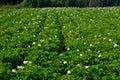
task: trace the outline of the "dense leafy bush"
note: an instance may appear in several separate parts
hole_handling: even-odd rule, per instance
[[[81,8],[83,9],[75,8],[58,8],[26,9],[0,9],[0,66],[0,80],[49,80],[80,80],[78,79],[85,80],[106,80],[110,79],[115,80],[120,80],[120,60],[119,56],[120,52],[120,37],[119,33],[120,25],[119,19],[120,7],[113,7],[111,8]]]
[[[30,0],[32,1],[28,0],[24,0],[21,4],[21,6],[26,7],[88,7],[89,5],[88,6],[89,0]]]
[[[119,6],[120,4],[120,0],[0,0],[0,4],[15,5],[17,4],[18,9],[20,6],[20,8],[23,7],[99,7],[102,6],[100,7],[104,6],[102,7],[111,6]]]
[[[120,5],[120,0],[99,0],[102,2],[103,6],[115,6],[116,4],[116,6]]]

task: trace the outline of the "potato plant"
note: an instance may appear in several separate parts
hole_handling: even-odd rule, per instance
[[[120,16],[119,18],[120,8],[118,7],[111,7],[107,8],[52,8],[42,8],[38,9],[38,8],[15,9],[0,9],[0,80],[120,80],[120,60],[119,56],[120,52],[120,37],[119,33],[120,25]]]

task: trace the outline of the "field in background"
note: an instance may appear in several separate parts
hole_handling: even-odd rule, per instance
[[[113,80],[111,79],[119,80],[120,78],[120,21],[120,7],[110,7],[108,8],[41,8],[13,9],[0,9],[0,80],[37,80],[100,80]]]

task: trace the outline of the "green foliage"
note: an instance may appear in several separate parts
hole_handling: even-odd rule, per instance
[[[120,0],[99,0],[101,1],[103,6],[119,6],[120,4]]]
[[[98,7],[102,6],[100,7],[104,6],[102,7],[111,6],[119,6],[120,4],[120,0],[2,0],[1,2],[0,0],[0,4],[3,5],[16,5],[17,3],[17,8],[31,7],[35,8],[40,7]]]
[[[119,56],[120,52],[120,25],[119,19],[120,7],[110,7],[108,8],[81,8],[83,9],[77,8],[44,8],[38,9],[34,8],[26,9],[0,9],[0,66],[0,80],[57,80],[62,80],[60,79],[67,80],[106,80],[110,79],[115,80],[120,80],[120,60]]]
[[[28,0],[25,0],[20,4],[24,7],[88,7],[89,0],[30,0],[32,1]]]

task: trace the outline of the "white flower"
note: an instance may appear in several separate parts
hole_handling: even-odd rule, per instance
[[[80,64],[77,64],[77,66],[80,66]]]
[[[16,73],[16,69],[12,69],[12,72],[15,73]]]
[[[62,62],[65,64],[67,64],[67,61]]]
[[[66,26],[63,26],[64,29]]]
[[[86,42],[84,42],[84,45],[86,45]]]
[[[100,42],[97,42],[98,45]]]
[[[79,52],[79,49],[77,49],[77,52]]]
[[[94,37],[97,37],[95,34]]]
[[[98,56],[100,59],[101,55],[101,54],[99,54]]]
[[[110,33],[106,33],[109,35],[110,35]]]
[[[60,56],[64,55],[62,54],[61,52]]]
[[[79,40],[81,38],[76,38],[76,40]]]
[[[47,27],[44,27],[44,29],[47,29]]]
[[[27,47],[30,48],[30,45]]]
[[[89,66],[85,66],[86,69],[90,67]]]
[[[81,58],[83,55],[84,54],[80,54]]]
[[[71,74],[71,71],[69,70],[66,72],[69,74]]]
[[[91,47],[94,45],[90,44],[90,48]]]
[[[41,44],[38,44],[39,47],[41,47]]]
[[[35,35],[32,36],[35,37]]]
[[[19,33],[21,31],[18,30],[17,32]]]
[[[29,62],[27,61],[23,61],[23,64],[27,64]]]
[[[24,67],[22,66],[17,66],[17,69],[24,69]]]
[[[33,21],[36,19],[32,18]]]
[[[33,62],[29,61],[23,61],[23,64],[31,64]]]
[[[67,51],[71,50],[69,49],[71,48],[67,48]]]
[[[72,33],[72,31],[68,31],[71,33]]]
[[[100,53],[100,51],[97,52]]]
[[[115,48],[118,46],[115,42],[114,47]]]
[[[56,34],[55,37],[56,38],[57,38]]]
[[[49,40],[52,40],[52,38],[49,38]]]
[[[42,42],[44,42],[44,40],[39,40]]]
[[[112,40],[113,39],[109,39],[110,43]]]
[[[35,45],[35,42],[31,43],[34,45]]]
[[[107,38],[104,37],[103,39],[105,40]]]
[[[91,49],[88,49],[88,51],[91,51]]]

